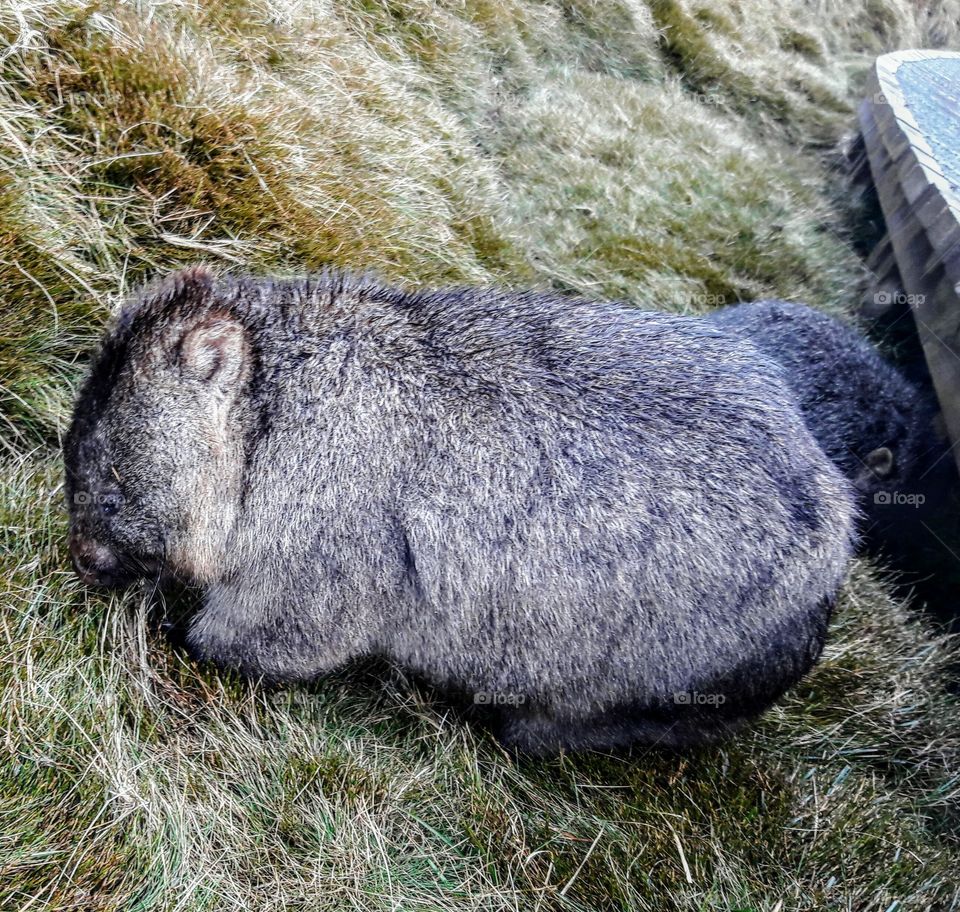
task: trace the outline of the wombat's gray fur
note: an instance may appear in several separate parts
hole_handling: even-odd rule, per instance
[[[863,495],[868,517],[882,520],[889,498],[873,496],[878,492],[914,494],[944,483],[942,473],[953,468],[944,436],[936,431],[937,408],[934,397],[911,383],[854,329],[829,316],[804,305],[774,300],[767,300],[727,307],[707,315],[709,321],[748,340],[783,367],[785,379],[796,395],[806,422],[817,442]]]
[[[205,587],[205,601],[187,635],[196,655],[278,680],[310,679],[361,655],[383,655],[441,685],[502,707],[500,735],[505,742],[534,753],[642,742],[677,746],[713,739],[767,706],[816,661],[850,552],[853,498],[850,486],[814,442],[777,370],[750,346],[702,321],[603,304],[485,290],[407,293],[335,272],[299,281],[223,277],[196,268],[173,275],[128,306],[111,329],[77,404],[66,448],[72,551],[86,580],[116,584],[162,566]]]

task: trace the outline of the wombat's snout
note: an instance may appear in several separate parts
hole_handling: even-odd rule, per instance
[[[69,547],[75,571],[84,584],[109,588],[118,588],[129,582],[129,577],[122,571],[118,555],[110,548],[94,541],[83,539],[72,533],[69,538]]]

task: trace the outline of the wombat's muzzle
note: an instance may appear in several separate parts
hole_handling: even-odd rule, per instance
[[[130,584],[137,578],[137,574],[109,547],[90,540],[82,540],[72,534],[68,540],[74,569],[81,580],[85,585],[109,588],[121,588]]]

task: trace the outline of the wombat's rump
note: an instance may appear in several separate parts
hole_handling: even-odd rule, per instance
[[[206,587],[205,602],[188,635],[196,654],[252,674],[287,680],[308,679],[364,654],[382,654],[440,684],[502,706],[500,736],[534,753],[641,742],[677,745],[713,739],[768,705],[816,661],[849,555],[853,509],[851,487],[816,445],[776,368],[754,349],[699,319],[636,311],[616,305],[478,289],[408,293],[335,272],[300,281],[214,276],[195,268],[169,278],[131,303],[111,330],[78,402],[66,450],[72,549],[86,579],[118,582],[161,565]]]

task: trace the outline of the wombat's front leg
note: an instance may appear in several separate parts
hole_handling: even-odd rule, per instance
[[[307,599],[303,593],[290,593],[280,585],[268,593],[263,586],[249,587],[239,584],[215,584],[208,590],[204,606],[192,620],[186,638],[189,649],[195,658],[238,670],[248,676],[277,681],[300,681],[310,679],[331,671],[356,655],[359,644],[351,634],[351,624],[340,622],[344,614],[343,604],[333,606],[334,592],[312,592]]]

